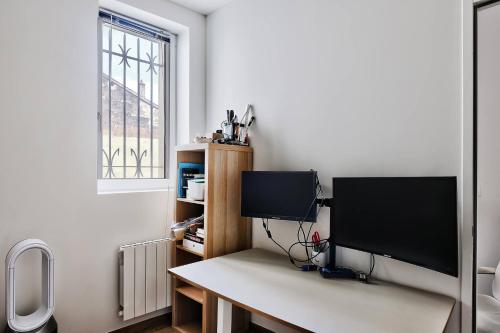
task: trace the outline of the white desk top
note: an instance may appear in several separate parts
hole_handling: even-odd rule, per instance
[[[236,253],[170,269],[171,273],[236,304],[242,304],[258,313],[263,313],[307,330],[320,333],[342,332],[344,333],[365,332],[429,333],[443,331],[455,303],[453,298],[421,290],[378,281],[366,284],[351,280],[335,280],[323,279],[318,272],[301,272],[291,265],[287,257],[261,249],[251,249]]]

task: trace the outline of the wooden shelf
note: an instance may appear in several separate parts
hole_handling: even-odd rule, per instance
[[[197,252],[183,246],[184,245],[178,244],[177,243],[176,247],[181,250],[191,253],[198,256],[203,257],[204,255],[205,254],[199,253]]]
[[[177,198],[177,201],[182,202],[196,204],[201,205],[205,205],[206,203],[205,201],[201,201],[195,200],[184,198]]]
[[[198,144],[192,143],[194,144],[189,144],[180,146],[176,146],[175,149],[177,152],[186,151],[190,152],[195,151],[203,151],[209,147],[209,143],[204,143]]]
[[[203,304],[203,291],[200,289],[196,287],[187,285],[187,286],[176,287],[176,291],[193,300],[201,304]]]
[[[204,214],[205,232],[203,253],[197,253],[193,247],[183,247],[182,240],[176,241],[171,266],[176,267],[227,254],[251,248],[252,240],[252,224],[250,218],[241,217],[240,206],[241,172],[252,170],[253,160],[253,151],[252,147],[232,145],[207,143],[179,146],[175,148],[176,163],[199,163],[204,165],[205,182],[205,200],[199,201],[183,198],[175,198],[175,221],[183,221]],[[217,332],[217,298],[185,282],[174,278],[172,282],[172,320],[174,331],[182,333],[192,333],[196,332],[213,333]],[[233,320],[235,332],[240,332],[242,328],[248,326],[249,316],[235,308],[235,314]]]
[[[253,148],[248,146],[234,145],[225,144],[209,143],[202,143],[200,144],[190,144],[186,145],[178,146],[174,149],[178,152],[203,152],[208,149],[213,150],[239,151],[240,152],[249,152],[249,153],[253,152]]]
[[[191,323],[186,323],[176,326],[174,326],[174,329],[181,333],[198,333],[202,332],[202,326],[201,322],[189,322]]]

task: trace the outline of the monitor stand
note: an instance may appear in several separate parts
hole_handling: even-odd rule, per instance
[[[356,274],[353,270],[349,268],[336,266],[336,250],[335,245],[330,245],[330,263],[324,268],[320,268],[320,274],[325,278],[336,278],[353,279],[357,278]]]

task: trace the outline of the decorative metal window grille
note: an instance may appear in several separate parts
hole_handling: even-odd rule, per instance
[[[170,38],[158,29],[106,12],[100,11],[101,49],[101,96],[100,109],[98,114],[99,132],[98,172],[101,179],[167,178],[169,99],[169,71]]]

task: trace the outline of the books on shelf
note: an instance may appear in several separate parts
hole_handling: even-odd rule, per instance
[[[198,228],[196,232],[196,236],[204,239],[205,233],[203,228]]]
[[[186,198],[186,192],[188,185],[187,180],[195,178],[201,174],[204,174],[204,164],[200,163],[188,163],[182,162],[178,164],[178,190],[177,188],[178,194],[176,195],[180,198]]]
[[[204,242],[204,238],[202,237],[197,236],[197,235],[186,232],[184,236],[185,239],[189,239],[189,240],[203,244]]]

